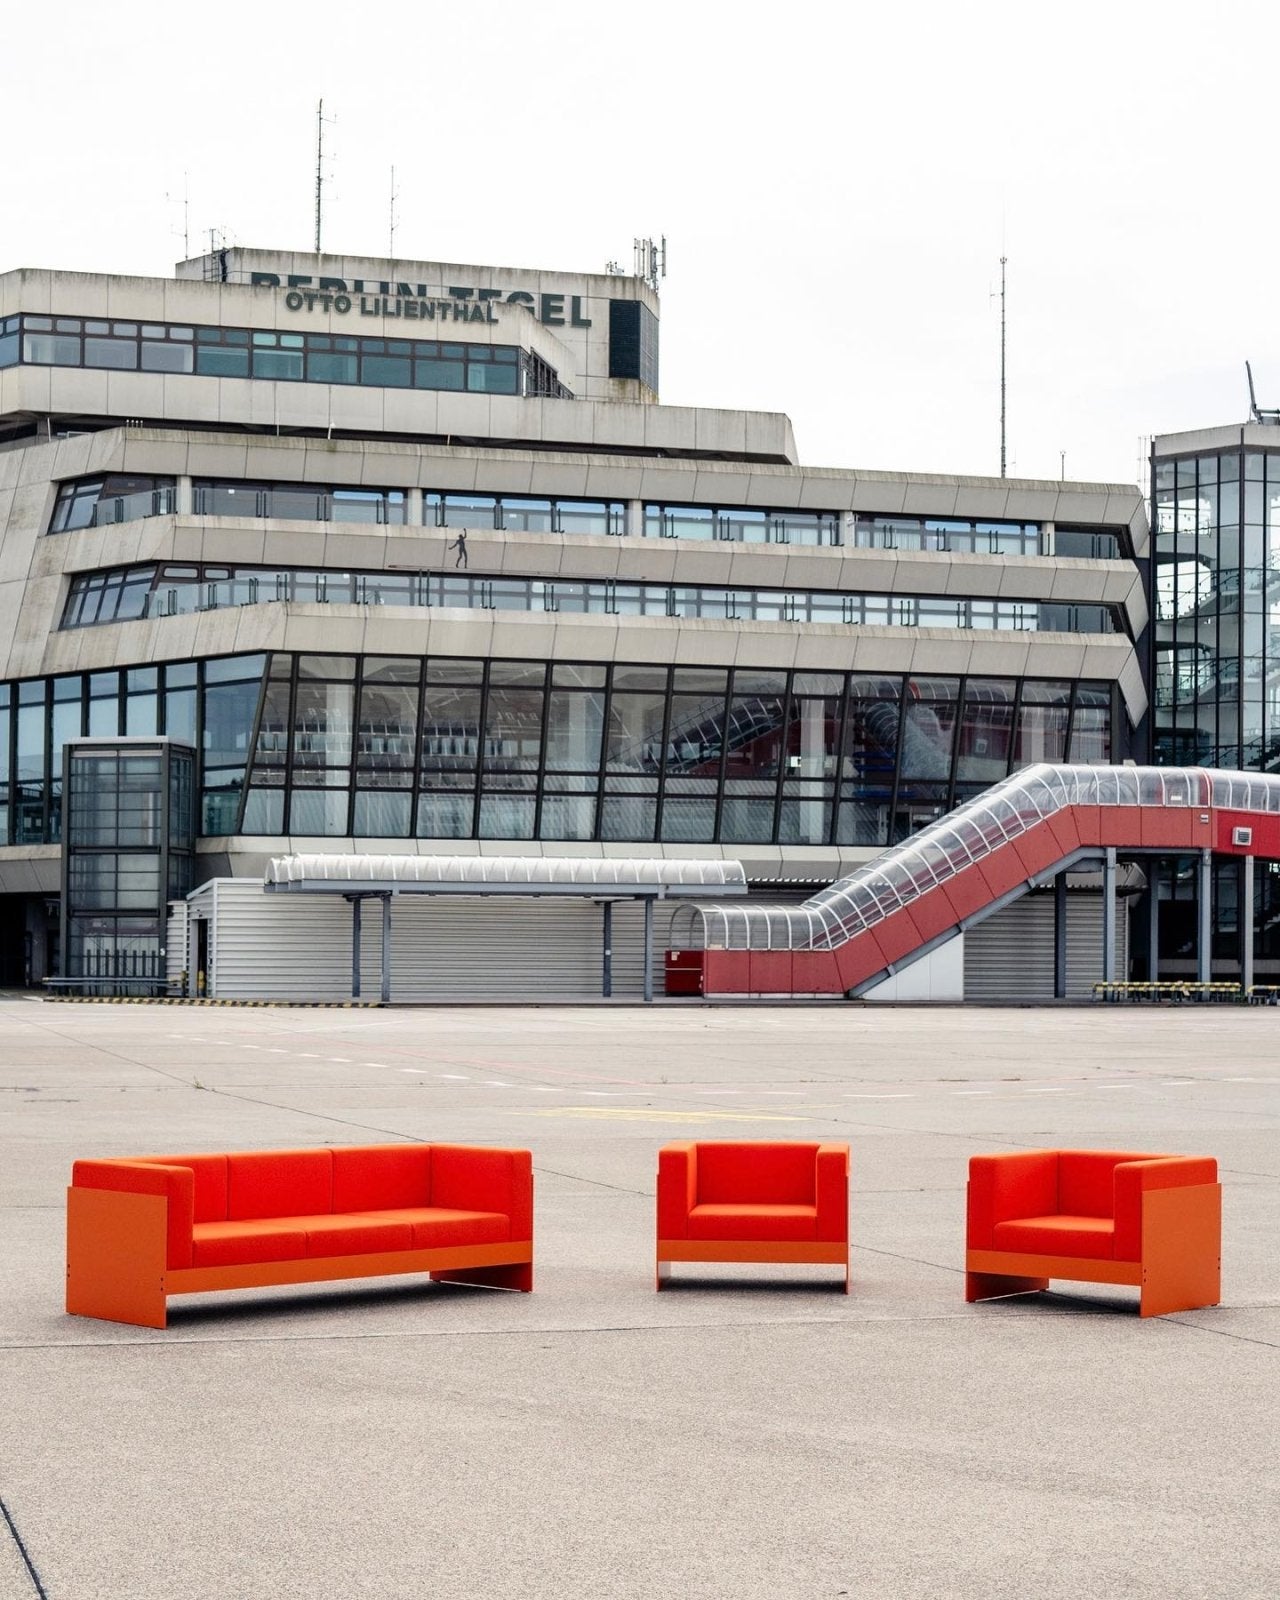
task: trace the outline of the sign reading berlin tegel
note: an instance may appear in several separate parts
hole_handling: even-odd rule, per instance
[[[527,306],[542,324],[552,327],[591,327],[591,319],[582,315],[582,297],[547,292],[535,297],[531,292],[449,287],[448,298],[433,298],[424,284],[353,279],[349,286],[344,279],[288,274],[283,285],[279,274],[256,271],[251,273],[251,286],[284,289],[287,309],[349,314],[357,300],[359,315],[417,320],[497,322],[496,303]],[[570,303],[567,317],[565,307],[566,298]]]

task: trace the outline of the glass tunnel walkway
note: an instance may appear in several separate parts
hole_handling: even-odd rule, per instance
[[[1034,888],[1061,880],[1068,869],[1103,871],[1103,980],[1114,982],[1116,854],[1194,854],[1200,859],[1201,882],[1198,960],[1201,982],[1209,977],[1209,877],[1215,855],[1244,859],[1247,889],[1242,897],[1245,989],[1252,985],[1252,865],[1255,858],[1280,859],[1280,775],[1169,767],[1040,765],[1021,770],[795,907],[683,906],[673,920],[667,962],[668,994],[858,995]]]

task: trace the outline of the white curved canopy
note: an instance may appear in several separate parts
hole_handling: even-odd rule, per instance
[[[329,893],[546,894],[656,898],[746,894],[745,871],[737,861],[639,858],[341,854],[314,853],[272,858],[265,871],[264,889],[277,892]]]

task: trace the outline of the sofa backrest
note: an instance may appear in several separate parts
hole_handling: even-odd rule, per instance
[[[226,1220],[228,1199],[227,1155],[223,1153],[202,1153],[191,1155],[166,1155],[135,1158],[153,1165],[186,1167],[192,1170],[194,1178],[194,1223]]]
[[[808,1142],[718,1141],[697,1144],[696,1181],[697,1203],[815,1204],[817,1144]]]
[[[428,1206],[431,1193],[431,1146],[423,1144],[398,1144],[366,1147],[336,1147],[332,1150],[333,1170],[332,1209],[335,1213]]]
[[[227,1154],[228,1190],[227,1220],[235,1220],[329,1213],[332,1209],[333,1191],[333,1160],[330,1148],[239,1152]]]
[[[1132,1153],[1114,1151],[1060,1150],[1058,1154],[1058,1211],[1062,1214],[1109,1218],[1114,1215],[1114,1169],[1120,1163],[1154,1158],[1150,1152]]]

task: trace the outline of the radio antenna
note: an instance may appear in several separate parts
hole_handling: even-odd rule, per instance
[[[1007,257],[1003,254],[1000,259],[1001,270],[999,295],[1000,303],[1000,476],[1003,480],[1007,475],[1007,388],[1006,365],[1007,326],[1006,309],[1006,269]]]
[[[395,168],[393,164],[390,169],[389,235],[389,258],[394,259],[395,250],[396,216],[396,208],[397,194],[395,178]]]
[[[333,122],[334,118],[325,119],[323,112],[323,98],[317,103],[316,132],[315,207],[314,249],[316,254],[321,254],[322,238],[323,174],[323,132],[326,121]]]

